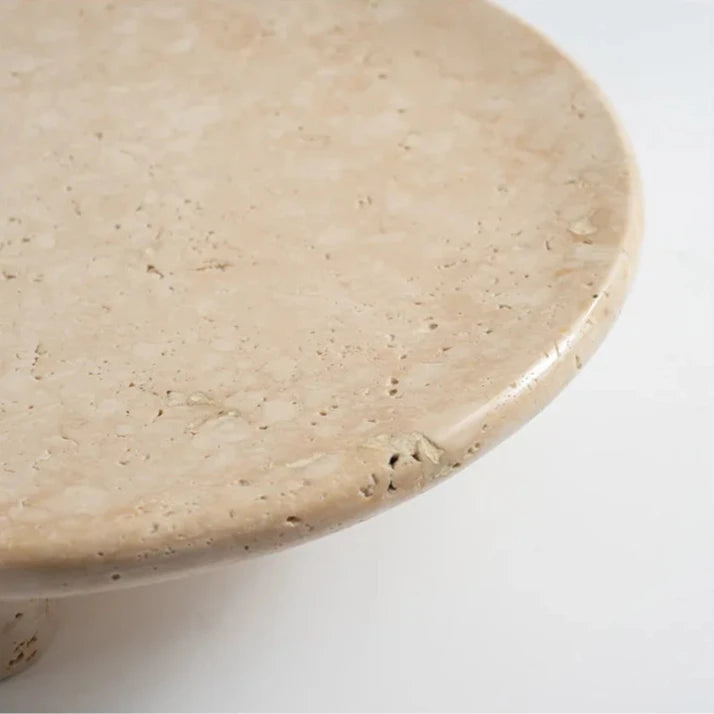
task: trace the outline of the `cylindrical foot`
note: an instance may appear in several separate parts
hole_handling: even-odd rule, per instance
[[[0,680],[4,679],[20,672],[37,660],[46,647],[54,630],[54,624],[49,601],[42,599],[31,599],[33,600],[0,601]]]

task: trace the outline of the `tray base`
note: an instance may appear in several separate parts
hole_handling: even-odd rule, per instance
[[[45,649],[51,638],[55,628],[55,624],[51,602],[45,599],[32,599],[26,600],[0,601],[0,680],[10,677],[24,670],[38,659]]]

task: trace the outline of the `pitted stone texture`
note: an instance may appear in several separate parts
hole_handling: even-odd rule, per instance
[[[150,2],[5,2],[0,5],[0,150],[2,154],[0,218],[0,591],[29,595],[114,586],[190,567],[274,549],[353,522],[424,488],[489,448],[542,407],[581,367],[614,318],[625,293],[639,236],[639,197],[632,162],[608,108],[590,82],[540,36],[492,6],[469,0]]]
[[[43,651],[54,632],[55,625],[49,601],[41,599],[21,601],[0,601],[0,680],[17,674],[36,661]]]

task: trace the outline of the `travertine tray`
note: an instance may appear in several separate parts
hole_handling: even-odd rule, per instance
[[[0,229],[0,597],[4,598],[0,664],[8,674],[30,662],[46,634],[46,598],[143,582],[204,565],[259,554],[337,529],[420,492],[492,447],[546,404],[579,369],[600,341],[623,300],[640,234],[638,186],[630,154],[605,102],[589,80],[543,38],[494,6],[470,0],[171,2],[83,2],[5,2],[0,5]]]

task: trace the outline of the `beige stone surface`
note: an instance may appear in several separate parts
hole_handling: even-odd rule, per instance
[[[495,445],[550,400],[587,360],[617,313],[631,274],[640,232],[639,189],[628,148],[602,97],[589,81],[538,34],[490,5],[468,0],[150,2],[2,2],[0,10],[0,595],[20,597],[112,587],[279,548],[356,521],[425,489]]]
[[[41,655],[54,634],[55,622],[53,610],[49,601],[42,599],[19,601],[0,601],[0,680],[16,675],[35,662]]]

